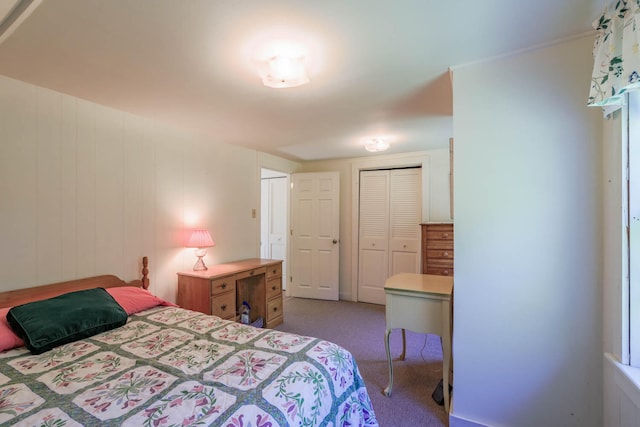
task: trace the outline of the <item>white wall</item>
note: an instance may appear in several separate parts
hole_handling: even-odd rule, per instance
[[[320,172],[335,171],[340,173],[340,270],[339,274],[340,286],[340,300],[356,300],[356,269],[354,264],[357,259],[357,226],[354,222],[353,200],[357,201],[358,189],[358,169],[366,169],[409,166],[422,163],[423,171],[423,222],[430,221],[450,221],[449,186],[449,149],[442,149],[396,155],[380,155],[357,158],[306,162],[300,166],[299,172]],[[443,146],[448,146],[448,141],[443,141]]]
[[[251,209],[259,209],[259,157],[256,151],[216,142],[182,132],[149,120],[4,77],[0,77],[0,291],[107,273],[129,280],[140,277],[141,256],[150,257],[150,289],[162,298],[175,301],[177,271],[191,268],[196,259],[192,249],[182,248],[185,228],[208,227],[217,246],[209,249],[205,262],[211,264],[258,256],[259,220],[251,217]],[[290,167],[294,163],[267,156],[263,163]]]
[[[498,60],[454,69],[455,207],[455,261],[456,265],[453,350],[454,358],[454,396],[451,426],[462,425],[464,420],[493,426],[601,426],[603,421],[601,278],[602,270],[601,111],[586,106],[592,63],[592,36]]]

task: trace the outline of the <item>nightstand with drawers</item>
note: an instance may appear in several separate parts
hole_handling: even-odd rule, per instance
[[[273,328],[283,322],[282,288],[282,261],[265,259],[248,259],[231,263],[215,265],[204,271],[184,271],[178,273],[178,289],[177,304],[182,307],[193,310],[215,315],[224,319],[239,321],[239,314],[243,301],[247,301],[251,308],[249,321],[254,322],[261,317],[266,328]]]

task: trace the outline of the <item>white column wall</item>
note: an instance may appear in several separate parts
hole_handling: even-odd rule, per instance
[[[454,69],[455,207],[455,236],[454,377],[452,426],[474,423],[495,426],[602,426],[602,314],[601,310],[602,240],[601,144],[602,122],[600,109],[586,107],[592,64],[592,37],[586,37],[502,59]]]

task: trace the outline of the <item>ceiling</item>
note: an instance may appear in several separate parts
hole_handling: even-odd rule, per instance
[[[386,153],[410,152],[445,147],[452,134],[452,93],[449,68],[523,50],[592,31],[591,22],[598,17],[608,0],[465,0],[453,1],[427,0],[115,0],[23,0],[38,6],[7,36],[0,35],[0,74],[207,135],[213,141],[240,145],[299,161],[372,155],[362,148],[368,138],[385,136],[392,146]],[[252,46],[268,35],[294,37],[311,47],[307,61],[311,83],[294,88],[276,89],[263,86],[250,59]],[[0,0],[0,13],[4,6],[17,0]]]

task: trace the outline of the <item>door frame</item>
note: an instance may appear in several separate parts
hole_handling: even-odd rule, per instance
[[[359,257],[359,220],[360,216],[359,207],[359,203],[360,171],[410,167],[421,167],[422,181],[422,222],[428,222],[430,210],[429,206],[431,189],[430,185],[431,163],[431,159],[428,153],[421,152],[417,153],[401,155],[397,157],[367,158],[352,163],[351,167],[352,175],[352,201],[352,223],[351,230],[353,243],[351,246],[352,267],[351,294],[353,303],[358,301]]]

